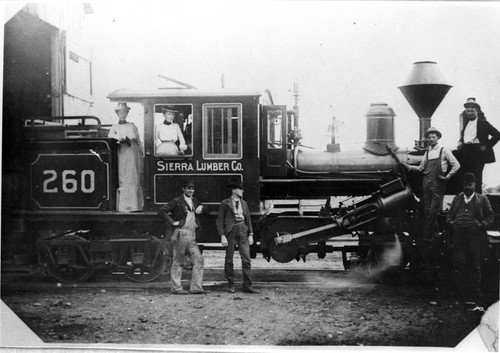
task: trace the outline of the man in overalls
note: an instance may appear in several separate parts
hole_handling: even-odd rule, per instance
[[[410,170],[414,170],[422,172],[423,176],[423,190],[422,201],[424,213],[424,222],[423,233],[424,241],[435,241],[439,237],[437,221],[437,215],[442,209],[444,196],[446,188],[446,182],[452,178],[460,168],[460,164],[451,152],[451,151],[439,145],[438,141],[442,136],[441,132],[431,126],[426,132],[425,135],[429,142],[429,146],[420,165],[416,166],[404,165]]]
[[[193,180],[186,180],[183,185],[183,194],[174,198],[167,204],[160,208],[158,214],[165,221],[166,227],[165,237],[172,242],[173,248],[173,260],[171,270],[171,290],[172,294],[206,294],[202,286],[204,267],[204,260],[196,242],[196,228],[199,227],[197,216],[203,212],[203,207],[193,196],[195,190],[195,186]],[[185,266],[185,253],[189,253],[193,263],[192,274],[189,293],[183,289],[181,282],[182,272]]]

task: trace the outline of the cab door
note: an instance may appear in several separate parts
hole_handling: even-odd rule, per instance
[[[286,163],[287,159],[286,140],[286,106],[263,106],[261,140],[261,163],[262,173],[264,177],[287,177],[287,167]]]

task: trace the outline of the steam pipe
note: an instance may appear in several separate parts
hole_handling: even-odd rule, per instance
[[[295,102],[293,109],[295,113],[294,126],[295,130],[299,128],[299,107],[298,103],[299,97],[299,86],[298,81],[295,81],[293,87]]]
[[[419,117],[419,137],[420,141],[426,140],[425,139],[425,134],[431,125],[431,121],[432,121],[431,117]]]

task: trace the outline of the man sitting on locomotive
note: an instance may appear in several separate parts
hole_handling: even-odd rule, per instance
[[[463,192],[454,197],[449,211],[447,215],[447,224],[452,232],[452,236],[454,247],[454,256],[457,273],[456,282],[456,286],[460,294],[465,295],[467,300],[471,300],[471,304],[484,305],[481,287],[482,283],[481,281],[483,260],[486,258],[489,245],[488,237],[486,228],[492,224],[495,216],[490,203],[487,197],[476,192],[476,180],[474,174],[470,173],[465,173],[463,180]]]
[[[187,149],[187,145],[180,127],[178,124],[173,122],[177,111],[170,108],[162,108],[162,112],[164,115],[164,122],[156,127],[156,138],[157,142],[156,147],[156,156],[172,156],[184,154]],[[179,146],[176,144],[179,143]]]
[[[422,199],[424,218],[423,236],[425,241],[432,241],[437,239],[439,235],[438,232],[437,215],[443,209],[443,201],[446,188],[446,182],[454,176],[461,166],[450,150],[440,146],[437,141],[443,136],[435,127],[431,127],[426,131],[425,136],[429,142],[429,148],[426,152],[420,165],[414,166],[404,164],[408,169],[422,172],[423,176],[423,192]]]
[[[198,200],[193,197],[195,186],[193,180],[187,180],[183,185],[183,194],[174,198],[167,204],[160,208],[158,214],[166,222],[166,228],[165,237],[167,241],[171,241],[173,246],[173,260],[171,268],[171,292],[174,294],[187,294],[188,292],[183,290],[181,282],[182,272],[186,262],[185,259],[186,252],[188,252],[193,264],[189,294],[202,294],[206,293],[202,288],[204,265],[204,260],[196,242],[196,230],[200,225],[197,216],[203,212],[203,206],[199,204]]]

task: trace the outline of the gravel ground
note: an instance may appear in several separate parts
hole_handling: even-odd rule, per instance
[[[79,288],[65,287],[43,290],[15,289],[8,285],[2,285],[2,300],[46,343],[83,343],[187,345],[347,346],[454,347],[478,325],[482,313],[469,311],[450,297],[436,292],[433,286],[409,278],[405,275],[390,277],[384,282],[357,271],[322,271],[326,269],[341,270],[342,265],[338,255],[329,254],[322,261],[312,257],[305,262],[279,264],[259,258],[251,260],[260,294],[248,294],[237,291],[234,295],[226,292],[222,270],[224,254],[212,252],[205,254],[207,286],[208,295],[175,296],[168,293],[168,278],[164,276],[159,279],[164,286],[150,288],[104,289],[97,283],[95,287]],[[312,270],[298,273],[294,268]],[[241,279],[241,272],[237,267],[237,278]],[[190,272],[186,270],[184,278],[189,279]],[[266,281],[266,277],[272,278],[272,282]],[[302,281],[296,280],[303,274]]]

